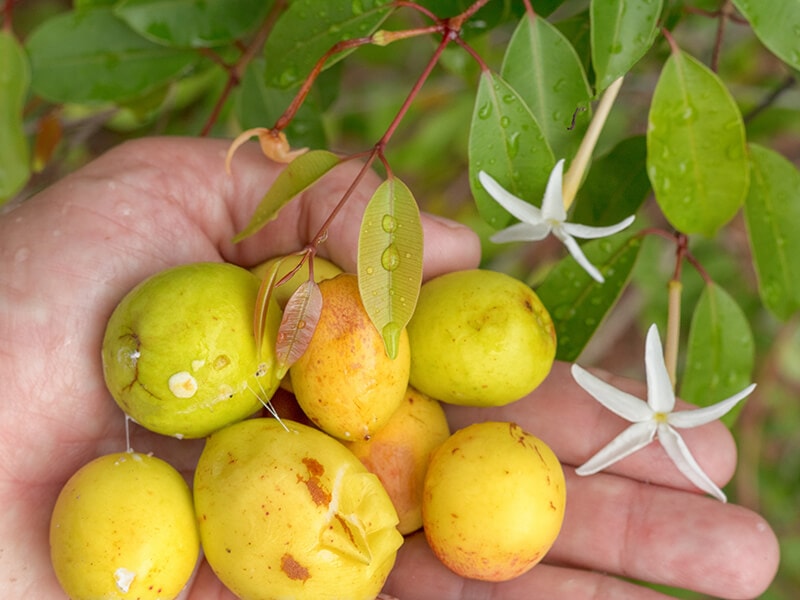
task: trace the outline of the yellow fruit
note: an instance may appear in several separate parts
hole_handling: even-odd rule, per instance
[[[286,282],[273,290],[273,295],[280,307],[284,308],[289,299],[299,285],[308,280],[309,274],[308,261],[306,261],[298,271]],[[333,263],[319,256],[314,256],[314,280],[318,282],[332,278],[341,273],[342,269]],[[250,269],[259,279],[263,279],[272,267],[286,257],[275,257]],[[298,264],[300,257],[289,256],[279,267],[276,278],[276,282],[286,275]]]
[[[199,540],[190,490],[181,475],[167,463],[152,456],[129,452],[103,456],[85,465],[69,479],[59,495],[52,514],[50,529],[51,558],[56,575],[64,590],[73,600],[126,599],[152,600],[176,597],[191,576],[199,554]]]
[[[405,329],[401,332],[397,357],[391,360],[385,352],[383,340],[368,317],[360,298],[356,275],[340,273],[337,277],[320,282],[323,305],[318,323],[306,351],[290,369],[292,389],[302,409],[313,422],[329,434],[344,440],[368,439],[387,423],[404,398],[408,383],[410,359],[408,337]]]
[[[106,383],[117,404],[134,420],[150,430],[166,435],[191,438],[203,437],[215,430],[251,415],[272,395],[279,383],[275,370],[274,347],[281,311],[274,303],[268,312],[268,325],[261,356],[257,356],[253,328],[253,313],[260,280],[246,269],[223,263],[197,263],[168,269],[145,280],[126,295],[115,309],[108,322],[103,343],[102,356]]]
[[[557,538],[563,521],[566,499],[565,481],[560,463],[548,446],[513,423],[486,422],[472,425],[456,432],[436,450],[429,465],[424,487],[423,520],[426,538],[437,557],[450,569],[461,576],[489,581],[505,581],[521,575],[541,560]]]
[[[196,512],[206,559],[223,583],[237,596],[251,600],[284,598],[298,600],[325,600],[329,599],[374,600],[392,567],[402,539],[396,528],[397,516],[389,498],[376,476],[368,472],[355,456],[339,442],[320,431],[291,421],[284,421],[288,431],[275,419],[250,419],[211,434],[199,460],[194,482]]]
[[[450,434],[449,428],[444,411],[437,401],[409,387],[405,399],[386,425],[367,441],[344,442],[346,446],[354,453],[369,470],[377,475],[392,500],[399,517],[398,530],[403,534],[410,533],[422,527],[422,493],[427,466],[432,453]]]
[[[555,330],[550,316],[536,294],[524,283],[503,273],[477,269],[447,273],[423,284],[415,312],[408,326],[411,354],[410,382],[412,386],[441,401],[455,404],[479,406],[500,406],[519,399],[532,391],[543,381],[551,369],[556,349]]]

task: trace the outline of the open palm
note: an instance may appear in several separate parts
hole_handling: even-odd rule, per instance
[[[143,278],[173,265],[199,261],[226,261],[249,266],[275,255],[298,250],[317,230],[354,178],[356,165],[342,166],[290,205],[260,233],[236,246],[231,241],[280,169],[247,146],[236,155],[233,177],[224,174],[225,141],[165,138],[135,141],[115,149],[0,217],[0,508],[0,591],[3,598],[63,598],[49,562],[48,531],[50,513],[61,486],[79,467],[98,455],[125,450],[124,418],[104,387],[100,361],[100,347],[106,320],[121,297]],[[545,563],[515,581],[494,585],[462,580],[436,562],[419,533],[406,541],[386,589],[402,600],[464,598],[664,598],[658,593],[606,574],[695,588],[724,598],[755,597],[769,584],[777,566],[777,546],[774,535],[762,518],[744,509],[705,498],[691,490],[657,446],[620,462],[613,473],[578,479],[569,465],[580,464],[622,427],[617,418],[605,412],[571,381],[566,365],[556,364],[550,378],[530,397],[501,409],[448,408],[453,430],[476,420],[511,419],[548,442],[565,465],[568,485],[568,505],[564,529]],[[480,250],[476,236],[466,228],[431,217],[425,217],[425,277],[478,265]],[[688,432],[685,438],[711,478],[723,485],[735,468],[735,449],[728,431],[717,424]],[[369,177],[334,223],[322,252],[346,269],[353,269],[360,214],[376,182]],[[138,451],[154,453],[190,475],[203,442],[165,438],[134,427],[132,445]],[[185,596],[198,599],[233,598],[203,563]],[[637,392],[638,384],[614,382]]]

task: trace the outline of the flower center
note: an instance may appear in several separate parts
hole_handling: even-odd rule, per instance
[[[654,413],[653,418],[657,423],[662,424],[668,423],[667,422],[669,413],[661,412],[658,412]]]

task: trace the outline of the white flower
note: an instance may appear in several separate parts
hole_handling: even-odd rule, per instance
[[[661,343],[656,326],[652,325],[647,333],[645,358],[648,398],[645,402],[606,383],[575,364],[572,367],[572,375],[579,385],[612,412],[633,423],[606,446],[575,471],[580,475],[591,475],[646,446],[656,437],[668,455],[682,473],[698,488],[725,503],[726,495],[714,484],[697,463],[676,428],[691,428],[700,426],[720,418],[754,390],[755,383],[727,399],[707,407],[674,412],[675,396],[664,361]]]
[[[627,228],[635,218],[633,214],[616,225],[604,227],[593,227],[565,222],[567,217],[562,192],[562,185],[564,160],[560,159],[555,165],[548,181],[541,209],[513,195],[503,188],[500,184],[484,171],[479,172],[478,177],[485,190],[507,211],[521,222],[495,233],[490,239],[496,243],[542,240],[551,232],[562,242],[579,265],[587,271],[592,278],[601,283],[605,280],[598,270],[589,262],[574,238],[594,239],[608,236]]]

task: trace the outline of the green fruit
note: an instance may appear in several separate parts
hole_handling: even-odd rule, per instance
[[[411,349],[410,385],[430,396],[448,403],[479,406],[499,406],[520,399],[538,386],[549,373],[555,356],[556,342],[555,330],[549,314],[535,293],[527,285],[503,273],[477,269],[448,273],[423,284],[415,312],[408,326],[408,332]]]
[[[69,479],[59,495],[52,514],[50,529],[51,560],[58,579],[64,590],[72,600],[125,599],[153,600],[176,597],[191,576],[199,554],[199,538],[190,490],[182,476],[166,462],[148,455],[129,452],[102,456],[85,465]]]
[[[260,283],[257,277],[245,269],[225,263],[197,263],[172,268],[148,278],[126,295],[115,309],[108,322],[103,343],[102,356],[106,383],[117,404],[134,420],[150,430],[166,435],[191,438],[203,437],[224,426],[252,415],[271,397],[279,383],[275,373],[274,347],[281,311],[273,302],[268,312],[267,332],[258,356],[253,331],[253,319],[256,297]]]
[[[393,565],[402,537],[396,528],[398,517],[389,497],[376,476],[368,472],[358,459],[338,441],[318,430],[287,420],[281,422],[262,418],[237,423],[210,435],[198,463],[194,481],[195,508],[203,547],[208,562],[221,581],[237,596],[254,600],[283,598],[297,600],[373,600],[381,589]]]

